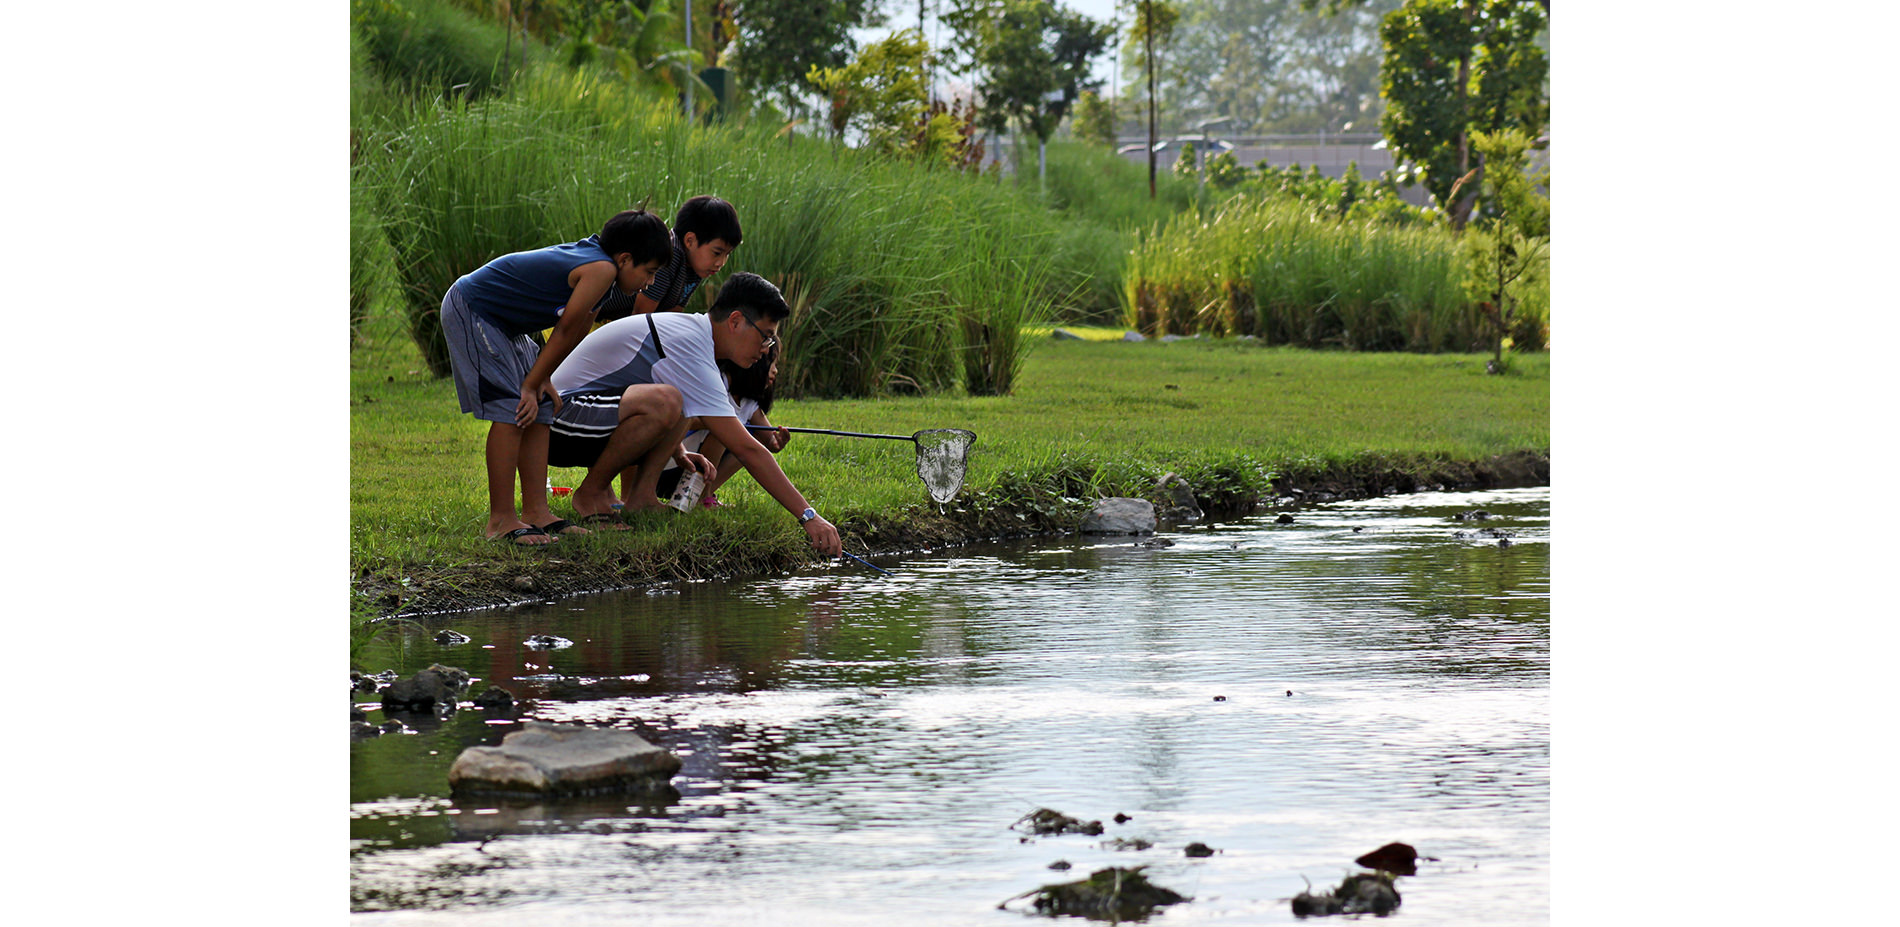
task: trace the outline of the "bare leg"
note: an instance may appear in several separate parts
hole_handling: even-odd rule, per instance
[[[738,462],[736,456],[728,452],[722,452],[721,456],[716,463],[716,474],[712,480],[708,481],[705,491],[710,494],[716,490],[743,468]]]
[[[530,526],[517,515],[514,499],[514,480],[522,454],[523,429],[511,423],[492,422],[484,449],[489,501],[489,515],[484,531],[486,537],[495,538],[514,530]],[[548,543],[554,539],[548,536],[526,536],[516,539],[516,543],[527,544]],[[541,468],[545,474],[545,438],[541,452]]]
[[[522,520],[531,525],[544,528],[558,520],[552,512],[547,498],[549,425],[536,423],[524,429],[521,442],[518,468],[521,480]],[[587,533],[585,529],[571,525],[560,533],[579,535]]]
[[[638,478],[626,507],[632,509],[657,507],[659,503],[655,496],[660,466],[677,445],[683,430],[681,396],[676,388],[662,384],[635,384],[623,393],[619,407],[619,423],[601,453],[572,497],[576,512],[584,516],[609,512],[617,500],[612,491],[612,479],[631,465],[641,464]],[[650,458],[661,462],[650,467],[645,465]]]
[[[668,460],[679,445],[687,430],[685,421],[681,421],[671,428],[639,461],[637,477],[624,508],[628,510],[647,510],[664,508],[666,504],[657,497],[657,484]]]

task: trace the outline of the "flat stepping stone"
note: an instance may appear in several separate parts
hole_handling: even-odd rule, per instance
[[[530,721],[522,729],[507,735],[498,747],[477,746],[464,749],[447,774],[453,792],[517,793],[536,795],[577,795],[609,792],[644,793],[666,790],[671,777],[682,767],[679,757],[629,731]]]

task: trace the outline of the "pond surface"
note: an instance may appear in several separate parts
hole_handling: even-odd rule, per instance
[[[1291,895],[1337,884],[1359,855],[1396,840],[1438,859],[1399,881],[1398,921],[1417,925],[1542,924],[1549,922],[1549,497],[1547,489],[1397,496],[1307,509],[1283,526],[1272,516],[1166,534],[1174,546],[1146,549],[1123,539],[1053,538],[875,559],[890,578],[853,564],[764,580],[691,584],[427,619],[473,639],[445,648],[423,633],[384,636],[358,656],[364,669],[409,673],[438,661],[475,674],[471,694],[497,683],[525,701],[519,717],[632,729],[682,756],[676,798],[527,805],[449,799],[445,773],[462,747],[496,742],[516,725],[467,707],[446,721],[410,720],[416,732],[351,742],[351,902],[356,922],[418,924],[1012,925],[1029,923],[1020,894],[1109,866],[1147,865],[1150,880],[1193,898],[1156,916],[1158,924],[1292,924]],[[1026,838],[1010,825],[1041,807],[1105,824],[1105,834]],[[522,646],[537,633],[570,639],[574,646],[543,652]],[[1151,850],[1112,850],[1116,837],[1152,841]],[[1220,852],[1188,859],[1182,848],[1197,840]],[[353,696],[380,723],[373,696]],[[1510,532],[1506,547],[1481,530]],[[1477,508],[1493,519],[1457,520]]]

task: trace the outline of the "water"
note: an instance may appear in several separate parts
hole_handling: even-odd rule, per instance
[[[1106,866],[1148,865],[1151,880],[1194,898],[1159,915],[1166,924],[1291,924],[1290,897],[1307,887],[1336,884],[1358,855],[1397,840],[1439,859],[1400,881],[1402,922],[1419,925],[1542,924],[1549,922],[1548,490],[1422,495],[1334,504],[1277,526],[1271,516],[1170,535],[1174,547],[1139,548],[1126,539],[1044,539],[877,560],[891,578],[854,565],[762,581],[693,584],[436,619],[474,639],[447,649],[420,634],[381,641],[360,657],[367,669],[412,671],[439,660],[534,700],[525,717],[630,728],[683,757],[676,801],[595,800],[525,807],[448,799],[445,771],[463,746],[495,742],[512,727],[465,709],[443,724],[351,744],[351,892],[356,921],[400,924],[991,925],[1021,924],[1026,901],[1005,899]],[[1009,825],[1041,806],[1106,825],[1106,834],[1025,839]],[[570,638],[573,648],[539,652],[520,645],[533,633]],[[1145,852],[1105,848],[1114,837],[1152,840]],[[1208,859],[1187,859],[1182,847],[1197,840],[1221,851]],[[1483,527],[1511,531],[1510,545],[1473,535]],[[1452,518],[1476,508],[1498,517],[1477,523]]]

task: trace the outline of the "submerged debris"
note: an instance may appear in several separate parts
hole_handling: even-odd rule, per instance
[[[1105,831],[1101,820],[1085,822],[1050,809],[1042,808],[1024,816],[1010,826],[1014,829],[1021,829],[1037,836],[1049,836],[1070,833],[1079,833],[1087,835],[1100,835]]]
[[[1150,882],[1141,873],[1142,867],[1113,867],[1095,871],[1085,880],[1046,886],[1024,895],[1034,895],[1033,906],[1038,913],[1049,915],[1076,915],[1094,919],[1120,920],[1145,918],[1157,908],[1190,900],[1178,893]]]
[[[1386,872],[1349,875],[1333,891],[1316,894],[1303,892],[1292,899],[1292,912],[1299,917],[1370,913],[1381,916],[1389,914],[1399,906],[1401,899],[1393,884],[1393,877]]]

